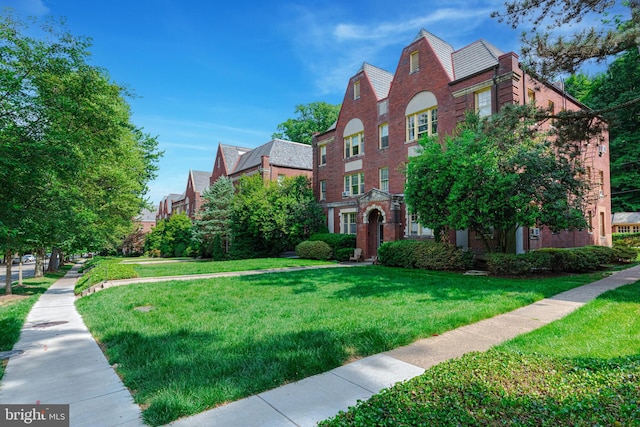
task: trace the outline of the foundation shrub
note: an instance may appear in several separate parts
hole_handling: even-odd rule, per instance
[[[623,246],[628,247],[640,247],[640,233],[613,233],[612,238],[614,248],[615,247]]]
[[[336,260],[341,261],[348,260],[349,256],[353,254],[353,250],[356,246],[356,236],[348,234],[326,233],[318,233],[309,237],[308,241],[322,241],[328,244],[331,248],[335,256]],[[343,258],[345,253],[349,255],[344,259],[339,259],[339,253]],[[341,251],[344,249],[349,251]]]
[[[379,261],[382,265],[409,268],[416,268],[430,270],[464,270],[470,268],[473,263],[473,254],[469,251],[460,249],[455,246],[433,241],[403,240],[384,243],[378,250]]]
[[[320,241],[311,241],[307,240],[309,241],[304,241],[297,245],[295,249],[296,255],[304,259],[327,260],[332,259],[333,251],[330,246],[326,242]]]

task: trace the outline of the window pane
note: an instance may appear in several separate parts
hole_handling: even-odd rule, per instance
[[[410,116],[408,117],[407,118],[407,127],[408,133],[407,131],[408,141],[416,140],[415,139],[415,116]]]
[[[388,125],[384,124],[386,125],[381,125],[379,129],[380,133],[380,148],[383,148],[388,147]]]
[[[437,108],[435,108],[431,110],[431,135],[436,135],[438,132],[438,124],[437,126],[438,118],[438,112]]]
[[[420,113],[418,117],[418,138],[420,139],[424,134],[428,133],[428,129],[429,125],[428,120],[428,116],[429,112],[423,112],[425,113]]]

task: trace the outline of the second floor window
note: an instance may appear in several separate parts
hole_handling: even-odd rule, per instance
[[[390,168],[387,167],[379,169],[380,189],[381,190],[387,192],[389,191],[389,169]]]
[[[438,121],[437,109],[436,107],[426,110],[407,116],[407,141],[412,141],[421,139],[425,135],[437,135]]]
[[[327,150],[327,146],[325,145],[320,145],[319,148],[319,164],[321,165],[325,165],[326,163]]]
[[[344,178],[344,194],[349,196],[353,196],[357,195],[364,194],[364,173],[358,173],[351,175],[346,175]]]
[[[344,139],[345,154],[345,158],[348,158],[362,154],[364,153],[363,147],[364,139],[364,135],[362,132],[357,134],[349,136]]]
[[[388,146],[388,124],[383,124],[379,126],[379,148],[387,148]]]
[[[326,200],[326,180],[321,180],[320,183],[320,200]]]
[[[487,89],[477,92],[475,97],[476,105],[476,112],[480,117],[484,117],[492,115],[491,94],[491,88],[487,88]]]

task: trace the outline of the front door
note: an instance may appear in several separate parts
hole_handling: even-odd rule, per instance
[[[369,257],[377,256],[377,250],[383,241],[383,218],[379,210],[373,210],[369,215],[368,221],[367,246],[367,250],[366,257],[371,258]]]

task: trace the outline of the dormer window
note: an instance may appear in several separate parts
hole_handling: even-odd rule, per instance
[[[410,74],[419,71],[419,51],[415,51],[410,54]]]

